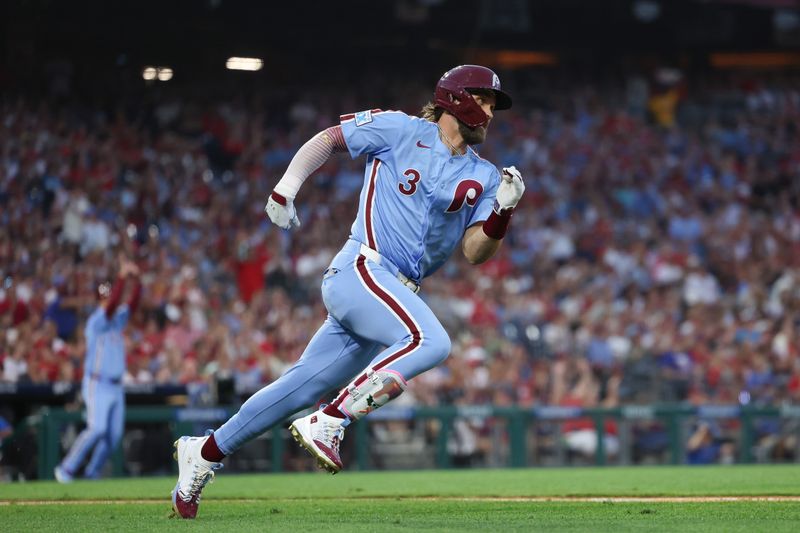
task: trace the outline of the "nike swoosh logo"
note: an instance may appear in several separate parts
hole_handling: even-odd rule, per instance
[[[417,147],[429,149],[432,147],[423,144],[418,140],[416,144]]]

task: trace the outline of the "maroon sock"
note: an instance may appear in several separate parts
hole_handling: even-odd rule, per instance
[[[216,442],[215,437],[212,433],[206,441],[203,446],[201,450],[201,454],[202,458],[208,461],[214,462],[218,462],[225,458],[226,456],[219,448]]]
[[[323,413],[327,414],[327,415],[342,419],[347,419],[346,415],[340,411],[337,407],[332,404],[328,404],[323,410]]]

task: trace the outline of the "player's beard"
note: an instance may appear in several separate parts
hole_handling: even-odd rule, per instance
[[[460,120],[458,121],[459,133],[466,144],[471,146],[481,144],[485,141],[487,133],[487,126],[478,126],[473,129]]]

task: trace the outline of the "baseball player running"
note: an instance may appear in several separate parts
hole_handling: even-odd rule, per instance
[[[88,318],[85,330],[87,348],[82,385],[82,395],[86,408],[87,427],[80,434],[64,459],[54,470],[55,478],[62,483],[71,482],[87,456],[92,453],[84,472],[84,477],[91,479],[98,478],[107,458],[120,441],[124,427],[124,391],[122,380],[125,368],[125,360],[123,330],[130,316],[137,308],[141,292],[141,285],[138,279],[139,271],[137,265],[120,255],[119,275],[113,286],[105,282],[98,287],[99,306]],[[134,277],[134,283],[128,303],[120,306],[128,277]]]
[[[293,202],[304,181],[334,153],[348,151],[353,158],[366,154],[366,167],[357,216],[349,239],[324,273],[321,291],[329,315],[296,364],[282,376],[249,398],[232,418],[207,437],[181,437],[175,444],[180,476],[172,494],[174,512],[182,518],[195,518],[203,487],[212,479],[222,459],[275,424],[315,402],[328,391],[344,386],[330,404],[291,423],[291,434],[317,461],[320,466],[335,474],[343,467],[338,450],[346,427],[401,394],[410,379],[444,361],[452,347],[447,333],[418,293],[421,280],[439,269],[460,242],[465,257],[474,265],[488,260],[497,251],[510,223],[511,214],[525,191],[521,175],[513,166],[502,171],[478,156],[471,146],[484,142],[494,111],[511,108],[511,98],[502,90],[498,76],[485,66],[463,65],[446,72],[435,86],[434,101],[424,106],[422,119],[394,111],[369,110],[341,116],[340,124],[322,131],[300,148],[264,208],[271,221],[284,229],[301,226]]]

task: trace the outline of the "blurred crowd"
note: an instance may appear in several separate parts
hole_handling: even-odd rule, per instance
[[[497,115],[480,154],[499,166],[517,165],[528,187],[498,257],[474,268],[456,253],[441,271],[423,282],[422,295],[451,334],[454,350],[445,364],[416,378],[402,401],[420,404],[573,405],[589,406],[655,402],[778,404],[800,400],[800,79],[786,76],[773,79],[687,80],[665,92],[651,82],[556,88],[518,79],[515,109]],[[339,114],[376,106],[418,113],[430,89],[421,83],[386,92],[333,91],[329,86],[297,94],[288,102],[262,97],[207,97],[154,92],[135,106],[91,106],[7,98],[0,103],[0,379],[18,383],[78,382],[81,378],[85,319],[95,306],[95,286],[114,275],[119,250],[134,258],[143,270],[143,300],[127,329],[127,383],[190,384],[232,378],[239,393],[252,392],[282,374],[298,357],[326,314],[318,291],[322,272],[347,237],[356,209],[364,162],[337,155],[306,183],[297,200],[302,227],[289,233],[270,225],[262,210],[271,189],[300,145],[316,132],[335,123]]]

